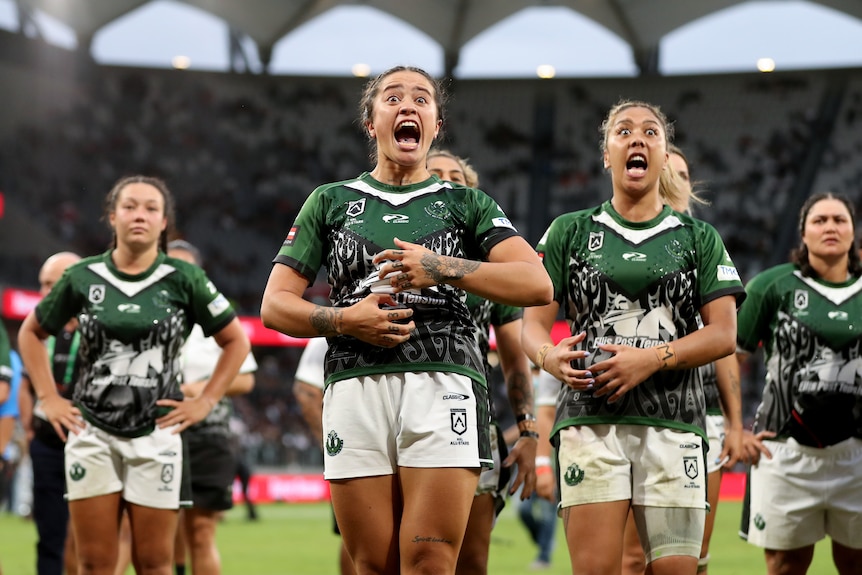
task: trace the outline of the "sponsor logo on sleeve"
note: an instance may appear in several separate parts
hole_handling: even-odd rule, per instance
[[[286,237],[283,245],[289,247],[293,245],[296,239],[299,232],[300,226],[293,226],[289,231]]]
[[[722,265],[717,265],[717,279],[720,281],[740,281],[740,277],[738,272],[736,268],[732,266]]]
[[[514,229],[513,225],[509,219],[505,217],[492,218],[492,224],[496,227],[504,227]]]
[[[207,308],[210,313],[214,318],[221,314],[229,308],[230,304],[226,298],[220,293],[219,293],[214,300],[213,300],[208,304]]]

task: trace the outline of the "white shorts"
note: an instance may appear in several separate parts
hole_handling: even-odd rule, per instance
[[[707,494],[702,438],[695,433],[651,426],[616,424],[598,424],[596,425],[567,427],[560,431],[558,457],[558,484],[560,488],[560,508],[583,504],[625,500],[631,500],[633,505],[706,509]]]
[[[510,476],[509,469],[504,469],[502,465],[503,460],[508,456],[508,449],[502,441],[498,425],[491,425],[490,430],[490,441],[494,467],[489,469],[484,469],[480,475],[479,482],[475,494],[476,496],[491,492],[496,498],[504,499],[508,485]]]
[[[723,415],[706,415],[706,434],[709,442],[709,446],[706,458],[706,465],[708,474],[720,471],[722,467],[720,459],[719,459],[724,446],[725,436],[725,421]]]
[[[324,436],[324,478],[329,480],[394,474],[399,467],[435,468],[440,467],[480,468],[493,465],[489,440],[490,417],[487,390],[466,376],[444,372],[418,373],[409,372],[376,375],[339,381],[328,386],[324,393],[322,424]]]
[[[172,428],[164,429],[156,428],[151,434],[134,438],[127,438],[113,435],[86,422],[84,429],[77,434],[69,433],[65,448],[65,459],[67,499],[71,501],[119,492],[127,502],[158,509],[176,509],[189,502],[181,501],[180,490],[183,471],[183,450],[181,434],[172,434]]]
[[[827,535],[840,544],[855,549],[862,549],[862,439],[851,438],[823,449],[803,446],[791,438],[783,441],[764,440],[764,445],[772,452],[772,459],[761,457],[759,463],[750,470],[749,524],[747,538],[750,543],[767,549],[788,550],[815,544]]]

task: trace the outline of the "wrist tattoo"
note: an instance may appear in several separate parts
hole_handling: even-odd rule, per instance
[[[332,336],[341,334],[343,315],[343,311],[332,307],[316,306],[309,317],[310,324],[323,336]]]
[[[438,284],[443,283],[447,280],[458,280],[478,269],[480,262],[476,261],[438,255],[440,254],[425,254],[421,259],[420,263],[427,275],[433,279]]]

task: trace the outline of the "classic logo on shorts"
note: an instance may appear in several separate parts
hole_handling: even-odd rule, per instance
[[[91,303],[95,304],[99,304],[103,302],[105,298],[105,293],[106,289],[104,284],[93,284],[89,286],[89,291],[88,298]]]
[[[451,430],[459,435],[463,435],[467,430],[467,420],[466,409],[450,409]]]
[[[326,451],[329,456],[334,456],[342,451],[344,441],[340,439],[335,431],[330,431],[327,436],[326,442],[325,443]]]
[[[573,464],[568,467],[564,476],[564,480],[568,486],[575,486],[581,483],[585,476],[585,471],[580,468],[577,464]]]
[[[758,513],[754,516],[753,523],[756,528],[761,531],[766,528],[766,522],[762,515]]]
[[[71,465],[69,471],[69,477],[74,481],[79,481],[85,477],[86,473],[85,468],[76,462]]]

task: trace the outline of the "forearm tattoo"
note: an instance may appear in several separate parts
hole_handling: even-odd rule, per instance
[[[310,323],[318,332],[321,336],[333,336],[341,334],[343,316],[343,312],[336,308],[320,306],[315,306],[309,318]]]
[[[533,387],[529,374],[521,373],[515,373],[507,383],[509,401],[515,415],[525,414],[533,414],[534,410]]]
[[[480,262],[445,256],[441,256],[438,254],[426,254],[421,259],[421,264],[426,274],[430,277],[437,283],[443,283],[447,280],[457,280],[461,279],[466,275],[475,271],[480,266]]]

